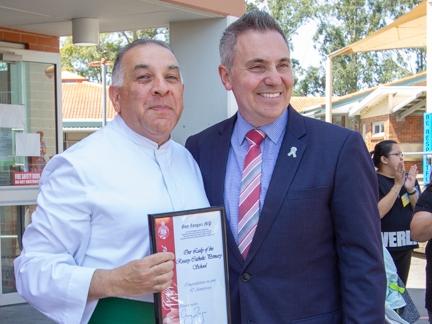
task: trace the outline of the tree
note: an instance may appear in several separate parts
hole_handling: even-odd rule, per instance
[[[100,67],[91,67],[89,63],[96,61],[101,61],[101,59],[105,59],[111,62],[114,62],[116,55],[121,47],[132,42],[137,39],[144,38],[148,38],[166,40],[168,32],[166,28],[151,28],[146,30],[128,31],[100,34],[100,43],[96,46],[90,46],[82,47],[73,45],[71,37],[66,37],[62,39],[60,52],[61,58],[62,69],[75,72],[91,81],[97,82],[101,82]],[[108,74],[108,79],[110,79],[110,68]]]
[[[383,27],[418,4],[422,0],[401,0],[397,1],[385,0],[335,0],[331,1],[315,0],[303,0],[295,2],[288,0],[268,0],[270,12],[280,23],[284,31],[289,37],[294,34],[301,25],[311,20],[315,21],[318,27],[314,36],[315,48],[319,50],[323,62],[325,62],[326,55],[364,38],[369,34]],[[425,59],[424,50],[413,49],[409,50],[394,50],[354,54],[336,57],[333,62],[333,86],[335,95],[344,95],[364,88],[391,81],[421,70],[425,69]],[[297,73],[298,81],[295,88],[296,95],[324,94],[324,85],[325,73],[324,65],[318,68],[311,67],[305,70],[301,69]],[[416,64],[411,68],[409,64],[410,56],[416,58]]]
[[[269,0],[268,3],[270,12],[274,18],[278,21],[289,40],[290,36],[294,34],[301,25],[305,23],[316,15],[317,8],[314,0],[301,0],[297,1],[287,0]]]
[[[168,29],[166,28],[147,28],[149,29],[142,30],[130,31],[126,31],[114,33],[115,34],[116,34],[120,37],[122,36],[127,43],[131,43],[136,40],[139,39],[145,38],[154,39],[159,39],[165,41],[169,40],[168,39]]]
[[[295,73],[295,77],[296,85],[293,94],[297,96],[313,95],[318,96],[322,95],[322,92],[325,87],[325,76],[321,72],[319,68],[312,66],[305,70],[301,68],[297,69],[294,69]]]
[[[267,0],[246,0],[246,11],[248,12],[255,9],[264,10],[268,10],[267,4]]]
[[[95,82],[100,82],[101,80],[100,68],[96,67],[90,67],[90,62],[99,61],[103,58],[111,62],[115,59],[115,55],[118,51],[122,43],[120,39],[112,40],[109,34],[100,34],[100,43],[96,46],[87,46],[83,47],[74,45],[71,37],[65,37],[62,41],[61,49],[60,49],[62,69],[65,70],[72,71],[80,75],[85,77],[89,80]]]

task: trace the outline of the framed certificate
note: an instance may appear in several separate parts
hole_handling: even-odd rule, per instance
[[[185,324],[189,323],[204,324],[230,324],[227,253],[226,248],[226,226],[224,208],[212,208],[199,209],[149,215],[149,225],[152,242],[152,253],[166,251],[174,252],[175,260],[174,275],[171,286],[155,296],[156,323],[163,324]]]

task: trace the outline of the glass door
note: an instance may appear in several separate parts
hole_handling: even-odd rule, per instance
[[[23,231],[31,218],[31,213],[35,206],[39,180],[42,171],[47,161],[55,154],[59,152],[59,143],[61,143],[61,131],[58,126],[59,106],[56,95],[60,93],[57,79],[59,60],[59,54],[20,50],[19,56],[23,60],[12,62],[0,61],[0,280],[0,306],[21,302],[23,301],[16,292],[13,264],[13,260],[18,256],[21,250],[21,239]]]

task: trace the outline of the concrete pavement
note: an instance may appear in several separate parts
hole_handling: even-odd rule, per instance
[[[36,310],[28,304],[17,304],[19,305],[6,306],[0,307],[0,323],[5,324],[25,324],[29,323],[36,324],[51,324],[55,323]]]
[[[409,276],[407,284],[408,289],[411,296],[420,313],[421,317],[415,324],[427,324],[429,323],[426,309],[424,307],[425,283],[425,263],[426,265],[425,258],[413,257]],[[53,324],[54,322],[48,319],[33,308],[27,304],[21,304],[17,305],[0,307],[0,323],[5,324],[25,324],[29,323],[36,324]]]
[[[424,306],[425,304],[425,281],[426,283],[425,275],[425,271],[426,261],[423,256],[419,257],[414,256],[411,261],[411,266],[409,275],[407,283],[407,287],[410,295],[414,302],[419,312],[421,317],[415,324],[429,324],[427,311]]]

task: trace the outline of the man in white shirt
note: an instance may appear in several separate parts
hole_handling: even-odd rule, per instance
[[[105,127],[54,158],[45,167],[40,186],[40,193],[37,200],[38,206],[23,237],[23,252],[14,262],[17,290],[32,305],[47,316],[60,323],[101,323],[128,322],[124,317],[134,312],[127,306],[129,302],[141,309],[141,304],[146,306],[147,314],[137,313],[143,324],[153,322],[152,294],[168,287],[173,276],[174,258],[172,253],[157,253],[150,256],[150,243],[147,215],[151,213],[206,207],[208,202],[204,192],[201,175],[195,162],[185,148],[170,139],[170,134],[177,122],[183,109],[183,85],[177,60],[165,43],[152,40],[139,40],[124,48],[119,54],[113,69],[112,85],[109,90],[111,100],[118,115]],[[125,314],[115,314],[116,309],[123,310]],[[110,302],[109,306],[102,307],[105,301]]]

